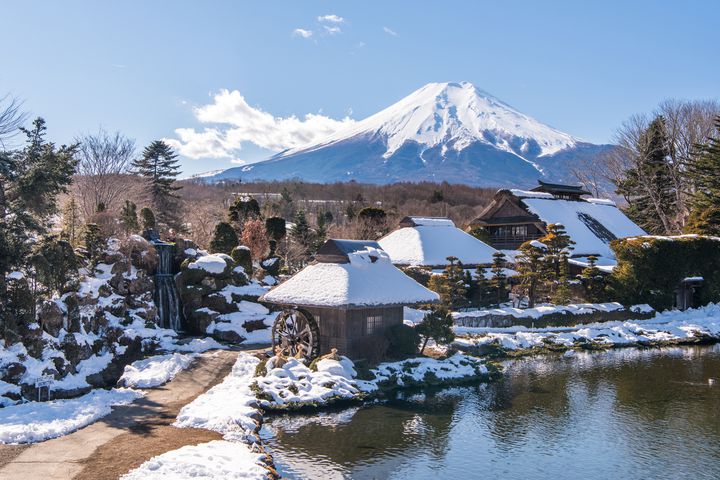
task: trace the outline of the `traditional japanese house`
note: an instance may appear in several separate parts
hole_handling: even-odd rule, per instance
[[[471,226],[484,228],[488,233],[490,244],[497,249],[514,250],[527,240],[535,240],[545,235],[547,224],[562,224],[570,237],[575,243],[572,253],[574,263],[579,266],[585,265],[587,256],[593,255],[599,258],[598,265],[602,268],[610,269],[615,262],[613,253],[609,246],[609,242],[617,238],[645,235],[644,231],[627,217],[616,205],[613,201],[607,199],[585,198],[590,194],[578,186],[554,184],[539,182],[539,186],[529,191],[510,189],[499,190],[492,201],[478,217],[471,222]]]
[[[473,268],[479,265],[490,265],[497,250],[467,233],[456,227],[453,221],[448,218],[408,216],[403,218],[400,222],[400,228],[392,232],[378,241],[380,245],[388,254],[393,264],[400,266],[421,266],[433,268],[442,268],[448,264],[447,257],[454,256],[468,268]]]
[[[408,305],[434,303],[438,301],[438,295],[418,283],[396,268],[377,242],[330,239],[319,249],[314,262],[289,279],[261,297],[261,301],[281,305],[284,309],[273,326],[273,344],[284,350],[286,354],[295,355],[300,349],[303,355],[312,358],[333,348],[337,348],[341,354],[357,359],[368,357],[368,349],[375,348],[374,336],[383,334],[388,327],[403,323],[403,306]]]

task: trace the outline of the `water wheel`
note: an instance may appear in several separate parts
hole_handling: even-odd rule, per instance
[[[276,319],[273,325],[272,332],[273,351],[279,346],[282,350],[282,353],[287,356],[296,356],[300,350],[304,358],[311,360],[319,355],[319,327],[311,313],[301,309],[289,309],[282,312]]]

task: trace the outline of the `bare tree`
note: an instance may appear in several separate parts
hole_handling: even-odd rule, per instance
[[[80,144],[77,182],[80,201],[85,217],[89,218],[99,210],[112,210],[115,204],[126,189],[128,168],[135,153],[135,141],[117,132],[111,135],[101,128],[97,133],[82,135],[75,140]]]
[[[673,211],[664,213],[660,200],[656,200],[656,209],[667,233],[678,233],[682,232],[689,214],[688,203],[689,196],[692,192],[692,186],[686,173],[689,164],[692,160],[695,147],[704,141],[713,131],[713,120],[720,112],[720,102],[714,100],[692,101],[683,101],[670,99],[662,102],[651,114],[636,114],[624,122],[615,134],[614,143],[620,147],[610,154],[601,159],[603,174],[617,186],[626,178],[627,171],[637,168],[637,162],[642,159],[643,137],[653,119],[659,116],[664,118],[665,130],[669,155],[666,161],[667,170],[672,181],[675,207]],[[651,179],[639,178],[640,182]]]
[[[22,102],[13,97],[8,94],[0,98],[0,148],[5,148],[5,143],[19,132],[19,129],[26,119],[27,115],[21,110]]]

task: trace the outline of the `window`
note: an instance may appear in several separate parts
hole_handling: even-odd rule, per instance
[[[368,316],[366,319],[366,324],[365,335],[371,335],[382,331],[383,324],[383,320],[382,316],[378,315],[379,316]]]

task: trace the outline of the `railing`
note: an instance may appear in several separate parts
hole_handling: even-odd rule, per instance
[[[541,238],[542,234],[536,233],[535,234],[515,235],[490,235],[490,241],[492,246],[497,249],[508,249],[513,250],[518,248],[523,243],[530,240],[535,240]]]

